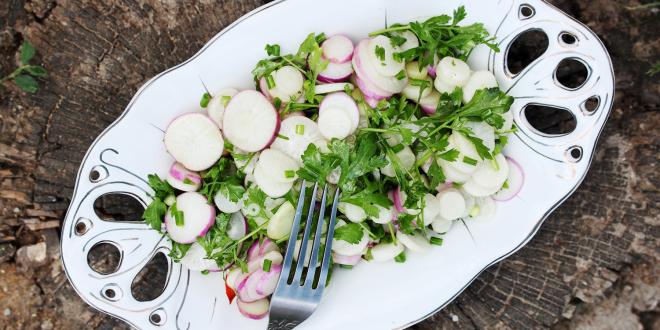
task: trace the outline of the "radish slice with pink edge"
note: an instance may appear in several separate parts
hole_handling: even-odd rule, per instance
[[[213,259],[207,259],[207,255],[206,251],[202,246],[195,242],[190,247],[180,262],[183,266],[193,271],[218,271],[219,269],[216,263]]]
[[[197,237],[204,236],[209,229],[215,222],[215,217],[216,213],[214,207],[208,204],[206,197],[196,192],[186,192],[176,197],[176,206],[177,210],[183,212],[183,224],[177,226],[174,215],[173,217],[171,207],[167,212],[164,220],[168,233],[172,240],[178,243],[186,244],[194,242]]]
[[[271,251],[262,255],[256,259],[249,262],[247,266],[248,268],[248,272],[251,273],[257,270],[262,268],[265,260],[270,260],[272,265],[278,265],[282,264],[283,260],[282,254],[278,251]]]
[[[440,96],[440,95],[437,91],[433,90],[427,95],[419,100],[419,104],[423,111],[427,114],[431,114],[435,113],[439,102]]]
[[[525,180],[524,172],[520,164],[510,157],[506,157],[509,164],[509,171],[506,182],[508,187],[504,188],[501,188],[493,197],[494,200],[499,201],[506,201],[510,200],[518,194],[522,188]]]
[[[274,292],[281,270],[281,265],[271,265],[270,271],[264,271],[263,268],[256,270],[243,280],[237,291],[240,300],[244,302],[250,302],[265,298],[266,297]]]
[[[224,149],[224,140],[219,128],[212,120],[205,115],[200,113],[187,113],[176,118],[169,124],[165,132],[164,141],[167,151],[179,162],[188,169],[194,171],[199,171],[204,170],[214,165],[221,156]]]
[[[335,264],[337,264],[353,266],[359,263],[362,258],[362,254],[358,254],[349,256],[342,255],[337,253],[332,252],[332,259]]]
[[[350,62],[343,63],[339,64],[329,62],[327,66],[323,71],[318,74],[317,80],[321,82],[328,83],[334,83],[343,82],[349,79],[353,72],[353,68]]]
[[[239,299],[237,303],[238,308],[241,314],[248,318],[256,320],[262,319],[268,315],[270,305],[269,300],[264,298],[264,299],[257,300],[252,302],[244,302]]]
[[[339,64],[349,62],[352,58],[354,47],[353,42],[347,37],[343,35],[334,35],[327,38],[321,45],[323,53],[323,58],[327,59],[329,62]]]
[[[261,257],[267,253],[274,251],[279,251],[279,247],[274,242],[267,238],[260,242],[259,240],[254,241],[248,250],[247,255],[247,261],[249,262]]]
[[[302,155],[310,144],[314,143],[318,147],[325,143],[325,139],[320,131],[317,123],[304,116],[294,116],[284,119],[281,124],[279,134],[288,138],[286,139],[277,138],[270,147],[270,149],[278,150],[289,156],[300,165],[302,165]]]
[[[369,54],[369,43],[370,39],[363,39],[358,45],[354,53],[352,62],[355,69],[356,73],[361,79],[367,83],[372,84],[388,93],[400,93],[408,82],[407,77],[400,80],[393,76],[385,76],[376,71],[376,65],[380,65],[380,63],[376,63],[371,60],[371,54]]]
[[[327,83],[325,84],[319,84],[315,85],[315,94],[326,94],[336,92],[345,91],[346,89],[347,88],[352,89],[354,88],[353,84],[349,83]]]
[[[320,113],[330,108],[339,108],[343,110],[348,116],[351,121],[351,133],[357,129],[359,122],[360,117],[359,110],[357,104],[353,98],[344,92],[342,91],[340,92],[336,92],[326,95],[321,102],[319,106],[319,113]]]
[[[166,180],[173,188],[186,192],[195,191],[200,188],[202,179],[198,173],[191,171],[185,168],[181,163],[175,162],[170,168],[167,175]]]
[[[248,229],[248,225],[247,221],[243,215],[239,212],[234,212],[236,213],[232,213],[230,219],[227,230],[227,236],[231,239],[235,241],[239,240],[244,237],[247,233]]]
[[[225,111],[223,122],[223,132],[226,138],[235,146],[247,152],[255,152],[266,148],[274,139],[279,129],[279,115],[277,111],[264,95],[254,90],[245,90],[235,95],[229,103]],[[202,152],[207,152],[207,150],[202,149]]]
[[[373,262],[383,262],[388,261],[393,259],[400,254],[406,249],[402,244],[398,243],[394,244],[395,243],[379,243],[371,248],[371,254]]]
[[[238,201],[232,201],[223,191],[219,190],[214,197],[214,203],[222,213],[232,213],[237,212],[243,207],[243,201],[240,197]]]
[[[292,66],[288,65],[280,68],[272,73],[271,73],[275,86],[268,91],[273,98],[278,97],[282,102],[287,102],[292,98],[297,98],[298,94],[302,91],[304,80],[302,73],[297,69]]]
[[[232,290],[236,290],[237,285],[242,281],[241,275],[248,275],[243,273],[240,267],[233,267],[228,270],[225,275],[225,282]],[[241,278],[240,281],[237,279]]]
[[[268,87],[267,82],[265,77],[263,77],[259,79],[259,89],[262,94],[270,101],[274,100],[273,99],[273,96],[271,95],[269,90]]]
[[[232,97],[238,93],[238,90],[231,88],[226,88],[220,90],[212,97],[207,106],[207,112],[209,117],[222,129],[222,123],[225,109]]]
[[[440,191],[436,196],[439,202],[440,210],[438,215],[442,218],[449,220],[453,220],[458,218],[464,214],[465,210],[466,203],[462,193],[458,190],[454,188],[448,188]]]
[[[353,79],[358,88],[366,98],[370,98],[374,99],[378,101],[392,96],[392,93],[389,93],[368,82],[354,74]]]
[[[380,75],[387,77],[392,77],[396,75],[400,72],[405,69],[405,61],[398,61],[394,59],[393,54],[401,51],[400,47],[393,46],[390,38],[383,35],[379,35],[369,40],[368,49],[369,60],[373,63],[376,70]],[[381,56],[378,55],[380,52]]]

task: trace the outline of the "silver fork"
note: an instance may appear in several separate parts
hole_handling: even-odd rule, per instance
[[[308,318],[315,310],[319,304],[325,287],[330,264],[332,240],[335,227],[339,189],[335,192],[332,207],[330,220],[326,236],[325,248],[318,278],[318,283],[314,286],[314,281],[317,274],[317,264],[326,203],[326,196],[328,191],[327,184],[324,188],[321,200],[321,205],[311,253],[310,266],[303,278],[303,269],[307,254],[307,244],[313,222],[318,184],[314,185],[301,246],[292,280],[290,282],[294,251],[305,199],[305,181],[302,186],[281,272],[276,289],[271,299],[269,324],[268,330],[292,329]]]

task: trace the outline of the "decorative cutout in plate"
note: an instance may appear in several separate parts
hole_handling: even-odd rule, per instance
[[[103,220],[95,214],[93,204],[98,197],[108,193],[130,194],[145,206],[150,200],[150,189],[145,180],[148,173],[164,173],[172,160],[164,149],[162,128],[177,114],[197,109],[205,85],[212,91],[223,87],[254,88],[250,70],[264,54],[263,46],[268,43],[280,43],[284,51],[292,51],[308,32],[344,33],[356,40],[383,26],[385,15],[389,23],[423,19],[433,14],[449,13],[459,5],[466,5],[469,22],[482,22],[497,39],[500,49],[505,50],[523,31],[540,30],[548,36],[548,49],[515,75],[508,74],[505,52],[495,53],[484,47],[476,49],[469,60],[471,67],[493,71],[501,87],[516,98],[511,110],[520,129],[512,138],[505,152],[513,155],[526,171],[526,182],[517,198],[499,204],[496,217],[488,221],[470,223],[473,240],[464,228],[454,228],[445,238],[444,245],[425,255],[411,255],[405,264],[387,263],[382,264],[362,263],[350,271],[338,269],[318,311],[300,329],[370,328],[385,329],[405,327],[428,317],[454,299],[482,270],[517,251],[535,234],[544,219],[577,188],[587,172],[597,139],[611,108],[614,91],[612,65],[604,46],[588,28],[540,0],[429,1],[425,0],[392,1],[364,0],[357,7],[352,0],[280,0],[252,11],[215,36],[191,59],[156,76],[139,90],[121,117],[99,136],[88,151],[79,171],[75,192],[63,226],[62,255],[64,266],[72,285],[84,300],[99,310],[113,315],[140,329],[264,329],[268,320],[253,321],[240,316],[235,304],[228,304],[220,274],[204,275],[186,270],[176,263],[169,263],[164,291],[153,300],[139,301],[132,296],[131,286],[136,276],[157,253],[167,253],[170,245],[153,230],[140,222]],[[541,104],[566,109],[576,120],[575,128],[568,134],[547,136],[524,124],[523,108],[530,104]],[[87,251],[98,242],[112,242],[123,255],[117,271],[104,275],[96,272],[87,265]],[[568,89],[557,83],[555,73],[561,61],[571,58],[584,64],[589,73],[577,89]]]

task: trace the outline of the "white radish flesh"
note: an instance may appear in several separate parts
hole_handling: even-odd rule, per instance
[[[205,115],[200,113],[189,113],[180,116],[173,120],[166,129],[164,140],[165,146],[168,152],[180,163],[188,169],[194,171],[199,171],[204,170],[214,165],[221,156],[224,149],[224,139],[217,125]]]
[[[443,171],[443,173],[448,181],[460,183],[467,181],[470,177],[471,174],[460,171],[453,165],[457,162],[449,162],[439,158],[438,162]]]
[[[440,191],[436,196],[439,201],[440,209],[439,216],[445,219],[449,220],[453,220],[458,218],[464,213],[465,209],[465,200],[461,192],[454,188],[450,188]]]
[[[311,259],[311,253],[313,246],[313,240],[309,240],[308,239],[306,248],[304,264],[305,267],[309,267]],[[302,240],[298,239],[295,244],[295,247],[293,255],[293,259],[296,261],[300,260],[299,259],[300,250],[302,245]],[[317,263],[318,265],[318,260]]]
[[[335,138],[342,140],[352,133],[352,121],[346,111],[340,108],[333,107],[326,109],[322,112],[319,113],[318,122],[319,130],[324,137],[329,140]]]
[[[325,84],[319,84],[315,85],[315,94],[326,94],[335,92],[344,91],[346,90],[346,88],[352,89],[355,87],[350,83],[329,83]]]
[[[190,247],[183,258],[180,261],[182,265],[190,270],[195,271],[203,271],[207,270],[212,271],[217,271],[218,269],[217,265],[215,261],[211,259],[206,259],[207,255],[205,250],[202,246],[195,242]]]
[[[376,217],[370,217],[370,219],[379,224],[385,224],[393,220],[394,214],[394,208],[392,207],[386,208],[379,205],[374,205],[378,210],[378,216]]]
[[[363,208],[356,205],[350,203],[340,202],[338,205],[338,209],[343,213],[346,218],[352,222],[361,222],[365,220],[367,216]]]
[[[349,256],[347,256],[335,253],[332,253],[332,258],[334,263],[337,264],[353,266],[359,263],[360,260],[362,259],[362,255],[360,254]]]
[[[348,242],[343,240],[333,239],[332,244],[332,251],[339,254],[344,255],[353,255],[360,254],[366,247],[369,241],[369,236],[367,232],[363,229],[362,230],[363,235],[358,243],[352,244]],[[346,224],[344,221],[337,221],[336,229]]]
[[[289,101],[292,97],[295,98],[301,91],[303,87],[304,77],[300,71],[292,66],[284,66],[272,73],[275,84],[274,88],[269,90],[270,94],[274,97],[278,97],[281,101]]]
[[[262,167],[256,167],[254,171],[254,177],[256,183],[263,192],[270,197],[277,198],[285,195],[293,186],[293,182],[278,182],[274,180],[269,175]],[[246,205],[247,208],[251,205]]]
[[[186,244],[194,242],[197,238],[205,235],[208,230],[215,222],[215,208],[208,204],[205,196],[195,192],[187,192],[179,195],[176,199],[176,206],[177,210],[183,212],[183,225],[178,226],[170,208],[165,215],[165,224],[169,235],[172,240],[178,243]]]
[[[385,76],[377,71],[376,66],[382,66],[380,61],[373,61],[376,55],[372,52],[370,55],[369,39],[365,39],[360,42],[355,50],[352,62],[358,76],[366,83],[374,85],[387,93],[400,93],[407,83],[407,78],[399,79],[395,77],[399,70],[391,76]]]
[[[238,90],[231,88],[225,88],[215,93],[209,102],[206,109],[209,117],[217,124],[220,129],[222,129],[222,125],[224,114],[225,108],[231,98],[238,93]]]
[[[233,157],[234,162],[236,166],[239,170],[247,175],[245,180],[250,181],[254,180],[247,180],[247,179],[253,172],[257,162],[259,154],[255,153],[251,155],[247,152],[237,147],[234,147],[234,154],[243,156],[245,157]]]
[[[254,260],[248,262],[248,272],[251,273],[259,269],[262,269],[265,260],[270,260],[272,265],[278,265],[282,264],[283,260],[282,254],[278,251],[271,251],[266,253],[265,253],[258,257]]]
[[[484,187],[495,187],[498,191],[506,179],[509,172],[509,165],[502,153],[495,155],[494,160],[497,166],[493,165],[493,161],[486,161],[481,164],[473,174],[471,180]]]
[[[295,208],[291,203],[287,201],[279,207],[279,208],[271,218],[267,226],[267,236],[274,240],[279,240],[285,238],[290,234],[295,214]]]
[[[439,199],[435,196],[428,193],[424,195],[423,200],[424,204],[422,205],[420,201],[419,207],[423,206],[422,213],[423,218],[426,225],[427,224],[434,220],[433,219],[437,217],[440,212],[441,212],[442,206]]]
[[[402,244],[398,243],[397,244],[391,243],[379,243],[371,248],[371,252],[372,260],[376,262],[382,262],[391,260],[403,252],[405,248]]]
[[[493,197],[494,200],[499,201],[507,201],[511,199],[517,195],[522,188],[524,183],[525,179],[524,173],[521,166],[517,162],[511,158],[507,157],[507,161],[509,166],[509,170],[506,182],[507,182],[507,188],[501,188]]]
[[[495,129],[487,123],[483,122],[470,121],[466,122],[464,126],[471,129],[474,137],[481,139],[483,144],[489,149],[489,153],[493,151],[495,146]]]
[[[439,93],[435,91],[431,91],[428,95],[419,100],[419,104],[423,111],[427,114],[431,114],[435,113],[439,102],[440,97]]]
[[[223,122],[223,132],[226,138],[235,146],[247,152],[253,152],[261,150],[268,146],[272,141],[276,135],[279,128],[279,116],[277,111],[263,94],[253,90],[248,90],[237,93],[232,99],[225,110]],[[205,149],[200,150],[204,153],[209,152]]]
[[[416,161],[416,157],[412,151],[407,145],[404,148],[395,154],[398,159],[399,165],[403,171],[410,170],[414,165]],[[391,177],[395,177],[396,175],[394,167],[388,157],[388,164],[381,169],[381,173],[387,176]]]
[[[347,37],[343,35],[334,35],[327,38],[321,45],[323,53],[323,57],[329,61],[333,63],[341,64],[342,63],[349,62],[352,58],[354,47],[353,42]]]
[[[225,196],[223,192],[219,190],[214,197],[214,202],[220,211],[224,213],[231,213],[238,212],[242,208],[243,204],[242,198],[235,202],[230,200],[228,196]]]
[[[416,61],[412,61],[412,62],[407,63],[405,67],[406,68],[406,72],[409,78],[416,79],[426,79],[428,76],[428,72],[425,67],[420,69],[419,64],[420,63]]]
[[[431,245],[425,237],[418,233],[413,235],[409,235],[399,231],[396,234],[397,240],[404,246],[408,249],[414,252],[423,253],[427,252],[431,249]]]
[[[408,30],[406,30],[401,32],[395,33],[398,35],[405,38],[406,40],[404,43],[399,46],[400,50],[401,51],[405,51],[419,46],[419,41],[416,35],[412,32]]]
[[[240,212],[232,213],[227,230],[227,236],[231,239],[236,241],[242,239],[247,234],[248,228],[248,224],[244,216]]]
[[[242,278],[239,282],[238,279],[243,275],[245,275],[242,271],[240,267],[235,267],[233,268],[232,268],[226,273],[225,278],[225,282],[227,286],[233,290],[236,290],[237,285],[242,281]]]
[[[489,196],[495,193],[499,190],[499,187],[486,187],[479,184],[472,178],[464,182],[462,186],[463,190],[467,193],[473,196],[478,197],[482,197]]]
[[[369,40],[368,49],[371,61],[376,64],[375,67],[377,72],[381,75],[389,77],[395,76],[401,71],[405,69],[405,65],[404,61],[396,61],[393,56],[393,54],[401,51],[399,47],[393,46],[389,38],[383,35],[379,35]],[[379,50],[382,51],[382,57],[378,57]]]
[[[439,216],[438,215],[431,223],[431,227],[434,232],[442,234],[448,232],[451,227],[454,221],[445,219]]]
[[[170,168],[167,175],[166,180],[173,188],[183,191],[187,192],[191,191],[195,191],[200,188],[202,180],[200,175],[198,173],[191,171],[187,169],[180,163],[174,162]]]
[[[317,80],[321,82],[328,83],[337,83],[347,81],[350,77],[353,72],[353,67],[350,62],[343,63],[339,64],[329,62],[327,66],[323,71],[318,74]]]
[[[443,80],[436,76],[434,80],[434,84],[433,84],[436,90],[442,94],[442,93],[446,93],[451,94],[457,87],[458,86],[448,84],[443,81]]]
[[[406,98],[413,101],[417,101],[418,99],[422,99],[428,96],[431,92],[432,91],[430,79],[429,81],[428,79],[429,85],[423,89],[420,86],[412,85],[409,82],[403,90],[402,93]]]
[[[356,75],[354,77],[354,81],[358,88],[363,94],[365,98],[372,99],[377,103],[381,100],[392,96],[392,93],[390,93],[381,89],[375,85],[363,79]],[[375,108],[375,105],[369,105]]]
[[[238,308],[241,314],[248,318],[256,320],[261,319],[267,316],[269,311],[270,304],[268,299],[262,299],[251,302],[244,302],[239,299],[237,302]]]
[[[468,65],[463,61],[459,59],[451,57],[445,57],[436,65],[436,79],[439,79],[446,84],[452,86],[462,86],[466,84],[470,77],[471,71]]]
[[[473,159],[478,160],[481,158],[477,152],[475,147],[473,143],[465,136],[457,131],[454,131],[449,138],[451,142],[463,156],[467,156]],[[461,159],[462,161],[462,156]]]
[[[463,87],[463,102],[468,103],[472,98],[477,90],[488,88],[498,87],[498,85],[494,75],[488,71],[475,71],[470,77],[466,83]]]
[[[260,155],[254,170],[259,169],[265,174],[268,175],[268,179],[278,183],[292,183],[297,179],[296,172],[300,165],[291,157],[279,150],[270,148],[262,151]],[[269,196],[274,198],[280,196]],[[257,184],[259,184],[259,180],[257,178]]]
[[[265,272],[263,269],[257,269],[246,278],[243,281],[239,286],[238,292],[239,300],[245,302],[250,302],[262,299],[273,293],[276,287],[279,276],[282,268],[281,265],[271,265],[270,270]]]
[[[325,96],[319,106],[319,115],[323,112],[328,109],[337,108],[341,109],[346,113],[348,117],[351,121],[351,132],[348,134],[352,134],[358,127],[360,114],[357,104],[351,96],[342,91],[329,94]]]
[[[496,212],[497,206],[494,200],[490,197],[485,197],[481,198],[476,198],[476,206],[478,208],[477,212],[470,217],[471,220],[478,221],[486,220],[492,217]]]
[[[301,166],[302,162],[301,156],[311,143],[319,146],[325,143],[325,139],[318,128],[318,124],[305,116],[293,116],[287,118],[282,121],[279,134],[287,137],[288,139],[277,138],[272,144],[270,148],[281,151],[296,161]]]

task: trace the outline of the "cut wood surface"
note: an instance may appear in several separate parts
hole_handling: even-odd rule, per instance
[[[9,81],[0,86],[0,309],[0,329],[124,329],[128,326],[85,305],[68,283],[59,262],[56,229],[67,209],[80,162],[94,138],[120,114],[138,88],[152,76],[189,58],[217,32],[263,1],[95,0],[0,0],[0,76],[8,75],[17,65],[18,46],[27,39],[37,48],[36,62],[48,69],[48,76],[39,80],[39,91],[27,95]],[[601,0],[587,1],[551,0],[553,4],[590,26],[603,39],[613,58],[618,83],[613,111],[599,142],[590,171],[580,189],[548,218],[536,236],[515,255],[487,269],[450,306],[413,328],[417,329],[545,328],[660,329],[658,262],[660,218],[660,175],[658,169],[660,147],[659,74],[653,78],[645,73],[659,58],[660,49],[658,7],[635,7],[639,2]],[[31,258],[27,248],[46,253],[46,260]]]

